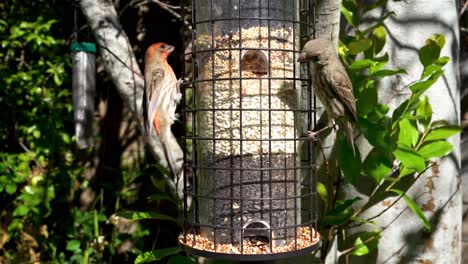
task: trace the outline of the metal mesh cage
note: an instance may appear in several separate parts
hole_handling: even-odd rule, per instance
[[[307,139],[306,132],[313,129],[316,119],[314,98],[307,67],[297,62],[301,47],[309,38],[312,33],[312,0],[192,0],[192,50],[184,55],[190,59],[191,71],[190,81],[183,86],[183,112],[185,116],[187,132],[185,137],[184,216],[185,229],[180,241],[198,255],[238,259],[268,259],[305,253],[317,246],[319,237],[316,231],[317,212],[314,143]]]

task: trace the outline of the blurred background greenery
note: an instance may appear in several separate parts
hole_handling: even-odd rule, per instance
[[[104,70],[101,60],[97,60],[95,146],[86,150],[78,150],[75,145],[71,80],[71,54],[69,46],[74,37],[74,20],[75,2],[61,0],[33,1],[7,0],[0,2],[0,116],[0,257],[0,263],[128,263],[141,253],[155,248],[175,246],[180,229],[174,221],[145,220],[137,222],[130,222],[114,216],[117,211],[157,211],[170,216],[177,217],[177,208],[171,200],[153,194],[162,193],[166,187],[151,155],[147,152],[136,125]],[[155,5],[145,5],[135,8],[130,1],[116,1],[116,6],[141,66],[144,51],[149,44],[159,41],[164,41],[177,47],[177,52],[181,50],[180,30],[181,24]],[[92,41],[92,35],[78,9],[78,41]],[[178,59],[177,55],[170,58],[170,64]],[[175,73],[180,72],[178,65],[174,65]]]

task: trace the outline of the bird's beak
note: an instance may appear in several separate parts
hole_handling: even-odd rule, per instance
[[[299,57],[298,60],[298,62],[302,63],[307,61],[306,58],[306,53],[304,52],[302,52]]]
[[[174,51],[175,47],[174,46],[168,45],[166,43],[166,50],[168,54],[172,53]]]

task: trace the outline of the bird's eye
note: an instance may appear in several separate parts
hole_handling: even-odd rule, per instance
[[[166,47],[167,46],[163,44],[159,47],[162,49],[165,49]]]

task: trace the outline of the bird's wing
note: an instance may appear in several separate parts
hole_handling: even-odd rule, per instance
[[[356,109],[355,100],[353,92],[352,83],[346,71],[340,61],[338,67],[333,67],[333,71],[325,76],[330,76],[330,80],[329,80],[332,91],[336,94],[335,98],[339,100],[354,119],[356,119]]]
[[[148,133],[152,132],[154,128],[153,123],[154,118],[159,107],[161,103],[162,97],[160,89],[164,86],[160,84],[163,82],[165,73],[163,69],[159,67],[154,69],[150,72],[146,74],[145,87],[146,98],[146,102],[143,103],[146,105],[146,112],[144,109],[145,125]]]
[[[149,129],[149,135],[155,138],[161,145],[163,151],[163,155],[158,154],[159,158],[166,161],[165,163],[175,176],[177,176],[181,170],[183,158],[183,153],[174,136],[171,131],[171,123],[169,116],[172,115],[175,110],[175,105],[172,109],[168,106],[175,103],[171,95],[177,92],[177,83],[167,76],[168,72],[164,71],[163,66],[152,69],[152,72],[146,72],[146,78],[147,76],[145,92],[147,93],[147,106],[146,125]]]

